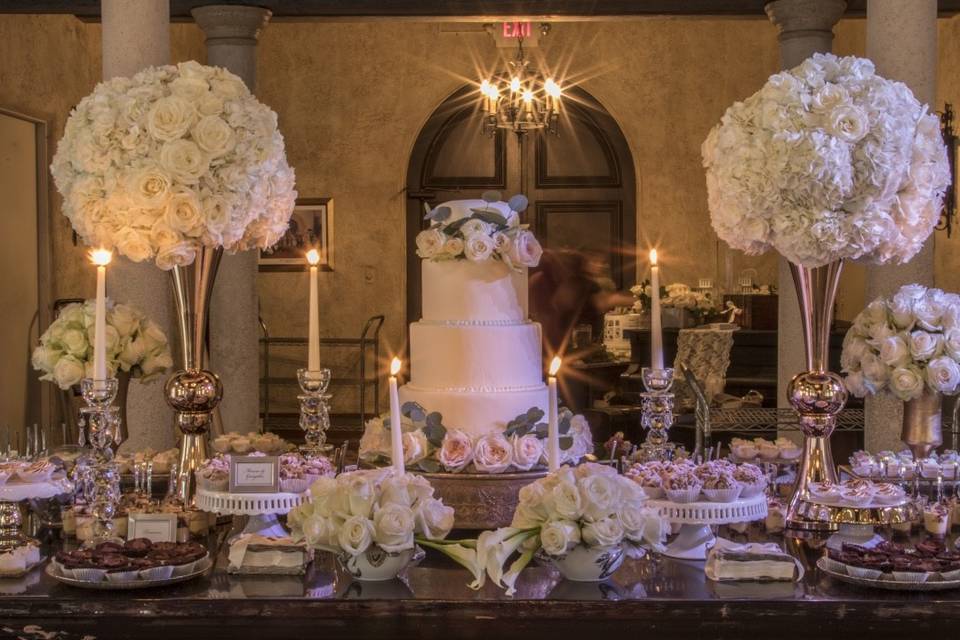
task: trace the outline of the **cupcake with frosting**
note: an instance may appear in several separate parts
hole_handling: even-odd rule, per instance
[[[742,491],[743,487],[734,477],[733,473],[727,470],[723,470],[716,475],[708,478],[704,481],[703,492],[711,502],[724,503],[729,503],[734,501],[738,498]]]
[[[780,457],[780,449],[775,442],[768,441],[764,440],[756,446],[760,457],[765,460],[774,460]]]
[[[30,464],[17,470],[17,476],[21,481],[29,483],[40,483],[49,481],[56,470],[57,466],[48,461],[42,460]]]
[[[779,457],[784,460],[797,460],[802,454],[802,450],[798,444],[788,438],[782,437],[776,439],[776,444],[779,450]]]
[[[876,490],[873,481],[862,479],[851,479],[842,483],[840,487],[840,499],[843,503],[857,506],[869,503],[872,499]]]
[[[840,487],[839,485],[828,480],[823,481],[811,484],[809,488],[812,495],[816,498],[821,500],[832,501],[837,499],[840,495]]]
[[[735,437],[731,442],[731,450],[734,456],[741,460],[751,460],[757,457],[759,452],[757,446],[754,442],[740,439]]]
[[[625,476],[629,478],[640,485],[646,495],[652,499],[659,499],[664,497],[662,468],[659,463],[635,463],[626,471]]]
[[[883,482],[874,484],[874,500],[880,503],[890,505],[899,504],[904,498],[906,494],[903,488],[891,483]]]
[[[696,474],[693,468],[678,468],[669,472],[664,480],[664,489],[667,497],[670,501],[678,503],[688,503],[695,502],[699,497],[703,483]]]
[[[317,480],[322,477],[334,477],[335,471],[332,462],[326,456],[310,456],[304,458],[302,464],[305,475],[311,485]]]
[[[760,468],[751,464],[746,463],[737,466],[736,470],[733,472],[733,476],[743,487],[740,497],[749,498],[758,495],[763,492],[767,484],[767,478]]]
[[[229,483],[230,463],[229,456],[218,456],[208,460],[195,472],[198,487],[208,491],[227,491],[229,488]]]

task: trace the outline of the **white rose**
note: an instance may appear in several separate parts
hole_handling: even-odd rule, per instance
[[[166,172],[154,165],[149,165],[130,172],[127,177],[128,193],[136,205],[146,208],[158,208],[164,205],[171,187],[171,178]]]
[[[515,265],[534,267],[538,265],[543,252],[541,245],[530,231],[523,229],[518,231],[511,248],[509,254],[510,261]]]
[[[666,538],[670,528],[669,523],[659,516],[657,512],[652,509],[642,507],[626,506],[617,514],[617,518],[624,530],[624,537],[636,543],[647,543],[653,545],[661,544]]]
[[[942,318],[944,309],[941,304],[933,300],[925,298],[914,303],[913,311],[920,329],[936,332],[942,330]]]
[[[464,237],[468,237],[472,235],[490,235],[491,227],[488,223],[472,217],[460,227],[461,232]]]
[[[584,543],[591,547],[608,547],[617,545],[622,542],[624,535],[624,531],[623,527],[617,519],[607,517],[597,521],[588,523],[583,527],[582,534],[582,538]]]
[[[942,347],[942,337],[938,334],[933,334],[920,330],[915,330],[910,335],[909,346],[912,357],[918,361],[927,361],[939,354]]]
[[[854,143],[858,142],[869,132],[869,120],[867,114],[860,108],[850,105],[839,105],[830,112],[828,126],[828,130],[834,135],[847,142]]]
[[[583,506],[584,517],[595,521],[607,517],[617,509],[620,495],[619,487],[614,478],[606,475],[592,475],[582,479],[578,484]]]
[[[873,353],[866,353],[861,362],[861,367],[864,378],[873,384],[878,386],[883,384],[888,378],[890,371],[888,367]]]
[[[492,237],[497,252],[501,254],[508,254],[512,245],[512,240],[506,233],[500,232],[495,232]]]
[[[928,288],[922,285],[915,283],[902,286],[895,295],[895,297],[901,297],[906,300],[911,300],[916,301],[922,299],[927,294]]]
[[[551,490],[552,505],[553,511],[562,518],[573,520],[579,520],[583,515],[583,506],[584,502],[580,491],[575,482],[561,481]]]
[[[176,180],[184,184],[192,185],[197,183],[201,177],[209,168],[209,158],[193,141],[180,139],[165,143],[161,148],[159,157],[161,166]]]
[[[851,331],[845,336],[841,358],[841,365],[844,370],[858,370],[860,367],[860,363],[865,354],[870,353],[870,347],[864,339],[857,336]]]
[[[62,357],[63,352],[57,349],[42,344],[35,348],[32,354],[31,362],[34,369],[49,373],[52,372],[57,362]]]
[[[890,378],[890,387],[896,396],[902,400],[906,401],[920,397],[923,394],[924,382],[923,376],[918,368],[911,365],[910,366],[898,368],[893,371]]]
[[[209,92],[209,85],[203,77],[195,75],[182,75],[169,83],[172,94],[183,98],[193,103]]]
[[[139,363],[146,353],[143,340],[128,340],[124,345],[118,357],[120,368],[124,371],[128,372],[131,368]]]
[[[204,219],[200,203],[196,195],[192,190],[184,188],[174,192],[169,199],[166,209],[164,219],[170,228],[187,236],[196,237],[204,231]]]
[[[223,112],[224,103],[222,98],[212,93],[208,92],[200,97],[196,102],[198,112],[203,115],[217,115]]]
[[[889,305],[892,318],[895,325],[901,329],[908,330],[913,328],[915,321],[915,317],[913,311],[914,299],[902,295],[902,291],[892,298]]]
[[[130,227],[119,230],[115,237],[115,246],[118,252],[133,262],[138,263],[153,257],[153,248],[150,241],[149,234]]]
[[[904,366],[910,362],[911,358],[910,350],[905,339],[898,335],[885,338],[880,344],[880,348],[879,359],[886,365],[894,368]]]
[[[501,473],[507,470],[512,463],[512,448],[508,440],[501,433],[490,433],[481,437],[474,446],[474,464],[478,471],[489,473]]]
[[[402,437],[403,455],[405,465],[410,466],[416,464],[428,456],[429,444],[424,433],[420,430],[415,431],[405,432]]]
[[[416,236],[417,253],[419,257],[426,259],[432,258],[442,253],[447,236],[436,227],[432,227],[422,231]]]
[[[828,112],[840,105],[848,102],[848,91],[841,85],[832,83],[828,83],[815,92],[811,101],[811,107],[816,112]]]
[[[960,361],[960,329],[950,329],[943,336],[943,345],[945,353],[955,360]]]
[[[519,508],[523,508],[533,518],[537,520],[547,520],[549,512],[548,502],[553,503],[547,494],[548,490],[544,481],[537,481],[524,486],[520,490],[518,494],[519,500]]]
[[[862,371],[855,371],[847,374],[844,379],[845,385],[849,392],[858,397],[863,397],[873,392],[873,389],[869,388],[868,387]]]
[[[534,467],[540,460],[543,454],[543,445],[540,439],[533,434],[527,434],[521,437],[513,436],[512,440],[513,450],[513,463],[520,471],[527,471]]]
[[[952,358],[945,356],[941,356],[931,360],[928,364],[926,370],[927,384],[934,390],[942,393],[951,394],[956,393],[958,385],[960,385],[960,367]]]
[[[342,550],[348,554],[354,556],[360,555],[366,551],[372,542],[373,538],[373,523],[368,519],[362,516],[352,516],[344,521],[340,528],[337,537],[338,543]]]
[[[241,79],[237,76],[225,70],[222,74],[216,76],[210,79],[210,83],[215,94],[226,99],[232,99],[247,95],[249,91]]]
[[[422,502],[415,513],[416,531],[427,539],[440,540],[447,536],[454,525],[454,507],[444,505],[442,501],[434,498],[430,498]]]
[[[344,505],[349,511],[349,515],[369,518],[373,512],[377,497],[377,489],[370,474],[358,473],[345,476],[341,476],[341,490],[345,491],[347,500]]]
[[[147,113],[146,127],[149,134],[154,138],[162,142],[174,141],[181,138],[186,134],[196,117],[196,111],[191,103],[178,96],[170,96],[158,99]]]
[[[149,377],[155,374],[162,373],[171,368],[173,365],[172,357],[168,350],[161,351],[152,353],[146,356],[140,364],[144,378]]]
[[[493,240],[490,236],[484,234],[476,233],[466,237],[464,244],[464,253],[467,259],[476,262],[481,262],[490,258],[495,250],[495,244]]]
[[[414,515],[410,508],[395,503],[381,507],[374,515],[373,522],[373,540],[386,552],[393,553],[413,548],[414,542]]]
[[[333,546],[336,542],[338,531],[342,529],[342,523],[338,528],[338,521],[318,515],[314,515],[304,519],[301,525],[301,529],[306,543],[310,548]]]
[[[464,249],[464,243],[459,237],[447,237],[443,246],[443,254],[449,257],[457,257],[463,253]]]
[[[594,453],[594,444],[589,424],[585,417],[581,413],[571,417],[570,422],[570,429],[567,435],[573,439],[573,444],[569,449],[561,451],[561,457],[566,461],[570,460],[577,462],[585,456]]]
[[[184,241],[161,247],[158,251],[155,261],[157,266],[163,270],[169,270],[176,266],[183,266],[191,264],[195,260],[196,254],[196,245],[192,242]]]
[[[563,556],[580,543],[581,537],[580,529],[576,522],[565,520],[557,520],[545,524],[540,530],[540,539],[544,552],[553,556]]]
[[[62,389],[67,389],[80,383],[85,374],[85,368],[83,363],[75,357],[67,355],[61,358],[57,361],[52,373],[54,382]]]
[[[62,335],[60,341],[70,355],[80,358],[84,357],[89,345],[86,333],[82,331],[74,329],[67,329]]]
[[[139,325],[140,321],[139,315],[134,309],[127,305],[117,304],[110,311],[107,316],[108,323],[114,327],[122,337],[130,336]]]
[[[473,459],[473,445],[470,436],[461,430],[449,429],[445,435],[438,454],[438,459],[448,472],[458,472],[465,468]]]
[[[227,154],[235,146],[235,138],[233,129],[221,118],[215,115],[208,115],[201,118],[192,129],[191,133],[193,141],[212,158],[217,158]]]

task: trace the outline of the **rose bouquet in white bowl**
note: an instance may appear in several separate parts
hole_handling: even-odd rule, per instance
[[[125,373],[144,382],[164,373],[173,363],[167,337],[159,326],[138,309],[130,305],[116,304],[108,298],[106,302],[106,363],[109,374],[114,377]],[[62,391],[77,386],[84,377],[93,377],[93,340],[95,313],[95,300],[89,300],[82,303],[74,303],[64,307],[57,318],[40,337],[40,343],[33,351],[32,360],[33,368],[43,372],[41,380],[54,382]]]
[[[565,578],[575,581],[602,581],[608,579],[628,555],[638,557],[648,548],[660,549],[671,526],[653,509],[646,507],[647,497],[637,483],[619,474],[611,467],[594,463],[586,463],[577,467],[565,467],[523,488],[520,493],[520,502],[510,527],[481,534],[477,542],[477,562],[496,585],[506,587],[508,595],[513,595],[519,574],[535,556],[554,564]],[[516,552],[520,555],[506,568],[506,563]]]
[[[335,478],[320,478],[310,487],[310,500],[290,512],[287,519],[294,539],[303,540],[309,548],[333,552],[350,575],[360,580],[371,581],[391,580],[413,560],[418,545],[439,550],[475,572],[475,551],[445,539],[455,523],[453,509],[434,496],[434,490],[426,479],[410,474],[396,475],[392,468],[350,471]]]

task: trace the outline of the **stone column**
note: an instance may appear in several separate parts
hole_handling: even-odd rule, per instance
[[[170,15],[169,0],[102,0],[102,79],[131,76],[145,67],[170,64]],[[174,349],[177,342],[172,297],[168,275],[151,263],[136,264],[117,255],[108,271],[108,294],[114,301],[136,305],[164,329]],[[164,377],[145,384],[134,382],[130,385],[128,398],[129,438],[123,449],[139,449],[150,447],[160,450],[174,446],[177,436],[173,422],[173,415],[163,397]]]
[[[911,89],[919,101],[933,107],[936,98],[937,52],[937,0],[868,0],[866,54],[875,64],[877,73],[886,78],[903,82]],[[904,284],[917,283],[932,287],[934,283],[934,240],[932,236],[917,256],[905,265],[868,266],[866,280],[866,301],[894,293]],[[886,449],[898,450],[901,446],[900,437],[903,403],[890,396],[869,397],[866,402],[865,444],[868,450],[875,451]]]
[[[259,305],[256,287],[258,254],[255,250],[232,255],[223,255],[212,296],[209,335],[211,370],[221,376],[224,386],[224,394],[220,409],[221,422],[215,430],[245,432],[258,430],[259,416]],[[271,16],[270,10],[250,6],[212,5],[192,9],[193,18],[206,35],[207,64],[226,68],[243,79],[251,91],[255,91],[257,37]]]
[[[765,10],[770,20],[778,27],[782,69],[789,69],[797,65],[816,52],[831,52],[833,39],[833,27],[841,17],[846,7],[845,0],[778,0],[766,4]],[[778,294],[778,368],[777,407],[792,408],[786,397],[786,388],[793,376],[806,369],[799,306],[788,261],[781,257],[779,261]]]

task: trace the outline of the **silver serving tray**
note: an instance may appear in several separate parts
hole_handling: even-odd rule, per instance
[[[886,590],[923,592],[928,591],[940,591],[960,588],[960,580],[944,580],[940,579],[919,583],[906,582],[889,579],[873,579],[856,577],[836,571],[828,567],[827,558],[821,557],[817,563],[818,569],[831,577],[840,581],[855,585]]]
[[[173,576],[167,579],[153,580],[147,580],[139,579],[127,582],[112,582],[105,580],[97,582],[85,581],[64,576],[60,574],[54,562],[50,562],[45,569],[47,575],[64,584],[76,587],[101,590],[126,590],[159,587],[181,583],[200,577],[209,571],[213,565],[213,561],[209,555],[200,561],[198,566],[190,573],[180,576]]]

